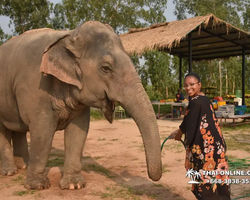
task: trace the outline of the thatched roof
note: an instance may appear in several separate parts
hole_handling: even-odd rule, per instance
[[[250,54],[250,33],[242,30],[218,18],[212,14],[204,16],[200,16],[178,21],[167,22],[153,25],[147,28],[132,29],[127,33],[120,35],[124,47],[128,54],[141,54],[145,51],[152,50],[162,50],[174,55],[182,55],[182,57],[188,57],[188,38],[189,33],[192,33],[192,54],[193,60],[211,59],[218,58],[225,58],[227,57],[241,55],[243,46],[246,45],[246,54]]]

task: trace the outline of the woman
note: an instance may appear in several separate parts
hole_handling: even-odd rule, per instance
[[[174,131],[171,135],[175,140],[181,140],[182,135],[185,134],[185,144],[187,148],[186,153],[185,166],[186,170],[192,169],[198,172],[204,171],[205,172],[219,172],[215,174],[214,173],[204,175],[201,172],[201,177],[200,184],[192,184],[192,191],[198,200],[230,200],[230,194],[229,185],[222,183],[216,183],[216,181],[225,181],[230,177],[221,175],[220,170],[228,171],[228,164],[226,156],[226,144],[223,137],[211,103],[209,98],[206,97],[201,91],[201,82],[199,76],[194,73],[190,73],[185,76],[184,83],[185,92],[190,96],[190,100],[185,117],[178,130]]]

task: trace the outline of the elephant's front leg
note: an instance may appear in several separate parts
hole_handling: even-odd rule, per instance
[[[13,149],[15,165],[20,169],[24,169],[27,168],[28,163],[29,159],[28,147],[27,138],[27,133],[25,132],[13,132],[12,135]]]
[[[47,173],[45,169],[51,148],[52,144],[53,137],[55,132],[55,124],[53,118],[45,115],[40,117],[35,118],[35,122],[31,122],[29,126],[30,130],[30,135],[31,139],[30,143],[29,164],[28,166],[26,178],[24,184],[25,188],[30,189],[34,189],[39,190],[46,189],[50,187],[50,182],[48,178],[47,177]]]
[[[62,178],[60,182],[60,188],[63,189],[79,189],[85,186],[85,181],[81,173],[82,163],[81,165],[81,160],[83,148],[87,135],[89,127],[90,115],[90,109],[86,108],[80,115],[72,120],[65,130],[65,154],[64,173]]]
[[[13,151],[11,145],[11,141],[12,131],[8,130],[4,125],[0,123],[0,146],[1,164],[1,174],[10,176],[16,174],[17,172],[17,168],[14,163],[13,155]]]

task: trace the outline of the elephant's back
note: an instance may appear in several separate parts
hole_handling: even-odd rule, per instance
[[[28,31],[18,36],[14,37],[5,43],[1,46],[0,47],[0,51],[2,54],[4,58],[9,58],[5,60],[11,63],[8,65],[15,66],[17,62],[19,64],[17,65],[22,65],[24,67],[30,64],[32,64],[34,68],[35,66],[40,64],[42,59],[43,54],[47,46],[48,46],[54,43],[61,38],[66,37],[64,36],[69,35],[71,31],[59,31],[51,29],[45,28],[41,29],[36,29]]]
[[[59,31],[46,28],[41,29],[36,29],[28,31],[18,36],[14,37],[2,45],[0,47],[0,70],[4,79],[5,84],[11,84],[21,82],[26,79],[30,79],[32,81],[40,78],[39,70],[42,59],[43,54],[47,47],[56,42],[65,36],[70,35],[71,31]]]

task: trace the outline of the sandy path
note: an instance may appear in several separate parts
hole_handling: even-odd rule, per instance
[[[162,152],[163,174],[161,180],[157,182],[153,182],[148,178],[144,150],[141,136],[137,127],[133,120],[128,119],[122,120],[115,120],[113,124],[109,124],[106,120],[95,121],[91,122],[89,133],[83,154],[83,163],[85,171],[83,173],[87,183],[85,188],[75,191],[61,190],[58,186],[61,176],[62,166],[49,168],[49,178],[51,182],[51,188],[47,190],[30,192],[26,194],[27,192],[22,185],[25,174],[25,170],[19,170],[19,174],[9,177],[0,176],[0,200],[13,200],[24,199],[31,200],[35,199],[68,200],[81,199],[88,200],[111,199],[119,200],[126,199],[136,199],[149,200],[154,199],[163,200],[167,199],[172,200],[193,200],[194,198],[190,190],[189,179],[185,178],[184,159],[184,149],[181,143],[176,141],[167,141]],[[162,142],[168,135],[180,125],[180,121],[158,120],[158,123]],[[63,152],[64,148],[62,132],[56,132],[53,142],[52,153],[51,160],[57,155],[62,159]],[[250,190],[250,184],[248,185],[232,185],[233,197],[237,196],[246,190]],[[250,157],[250,153],[239,151],[238,152],[232,151],[232,154],[239,154]]]

